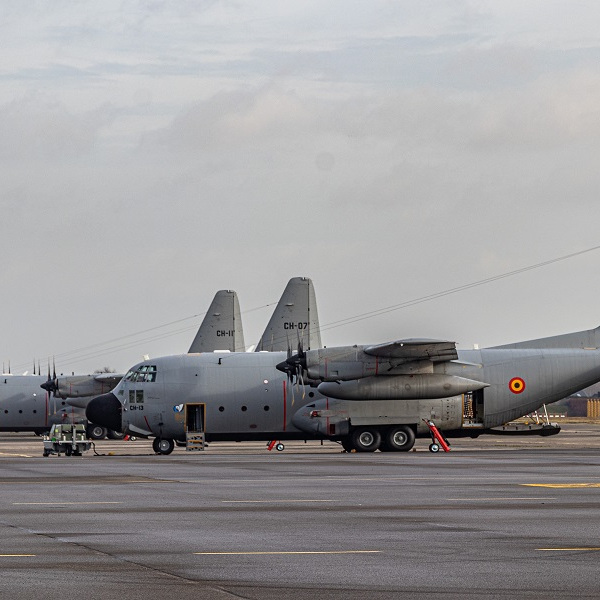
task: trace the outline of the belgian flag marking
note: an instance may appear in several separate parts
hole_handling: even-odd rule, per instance
[[[520,394],[524,391],[526,386],[525,382],[522,378],[518,377],[513,377],[509,382],[509,387],[510,391],[516,394]]]

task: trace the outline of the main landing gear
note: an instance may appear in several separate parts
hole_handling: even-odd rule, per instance
[[[152,445],[153,449],[156,454],[168,455],[173,451],[175,444],[174,440],[167,438],[155,438]]]
[[[406,452],[413,448],[415,441],[415,434],[413,429],[407,425],[402,425],[398,426],[393,426],[385,429],[369,426],[357,428],[352,431],[350,435],[341,440],[341,445],[347,453],[353,450],[357,452],[373,452],[379,449],[381,452]]]

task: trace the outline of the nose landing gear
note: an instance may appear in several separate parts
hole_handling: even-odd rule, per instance
[[[175,445],[174,440],[167,438],[155,438],[152,445],[153,449],[156,454],[169,455],[173,450]]]

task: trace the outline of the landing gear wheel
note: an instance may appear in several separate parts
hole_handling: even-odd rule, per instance
[[[435,453],[439,452],[440,448],[439,444],[435,443],[431,443],[429,446],[429,451],[433,453]]]
[[[360,428],[353,431],[351,435],[352,445],[357,452],[373,452],[377,450],[381,443],[381,434],[377,429],[367,428]]]
[[[105,438],[107,434],[107,429],[98,425],[90,424],[87,428],[87,433],[88,437],[94,440],[101,440]]]
[[[354,448],[352,442],[352,441],[349,436],[341,439],[341,444],[344,450],[348,453],[350,453]]]
[[[280,442],[275,445],[275,449],[280,452],[284,450],[285,447],[283,443]]]
[[[415,433],[411,427],[403,425],[391,429],[386,433],[384,442],[381,448],[382,451],[408,452],[414,446],[415,440]]]
[[[175,445],[173,439],[163,438],[159,438],[157,446],[159,454],[165,455],[169,455],[173,450]]]
[[[159,446],[160,438],[154,438],[152,445],[153,449],[156,454],[159,454],[160,452]]]
[[[107,431],[107,435],[108,439],[115,440],[122,440],[125,436],[125,434],[121,432],[113,431],[115,430],[108,429]]]

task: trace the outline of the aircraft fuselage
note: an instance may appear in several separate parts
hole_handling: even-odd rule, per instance
[[[584,388],[600,380],[600,351],[596,349],[489,349],[459,351],[458,360],[433,364],[433,373],[456,376],[488,384],[474,395],[475,414],[470,422],[465,420],[463,395],[429,399],[375,400],[342,400],[324,397],[316,388],[293,384],[274,367],[286,358],[286,353],[207,353],[164,357],[137,364],[113,391],[120,404],[120,421],[125,432],[184,441],[186,432],[186,404],[202,404],[206,440],[304,439],[314,437],[338,437],[347,435],[353,427],[369,425],[388,427],[396,424],[409,425],[417,434],[428,431],[422,419],[433,419],[441,430],[449,431],[476,426],[483,430],[503,424]]]

